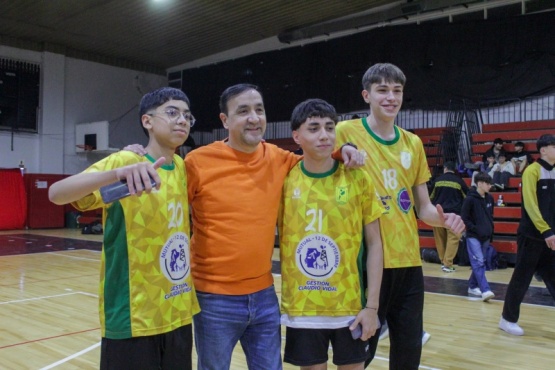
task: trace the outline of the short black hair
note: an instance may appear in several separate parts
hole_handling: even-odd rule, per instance
[[[524,147],[524,143],[520,141],[516,141],[518,142],[515,142],[514,146],[519,146]]]
[[[338,122],[337,114],[335,109],[332,105],[325,101],[321,99],[308,99],[297,105],[294,109],[292,113],[291,120],[291,127],[292,131],[297,130],[308,118],[315,117],[319,117],[323,118],[326,117],[332,119],[334,123]]]
[[[507,157],[507,153],[503,150],[500,150],[498,156],[499,157],[503,156],[504,157],[506,158]]]
[[[220,97],[219,105],[221,113],[228,114],[228,110],[227,105],[228,101],[234,97],[241,94],[246,91],[250,90],[254,90],[258,92],[262,97],[262,94],[258,86],[252,84],[242,83],[241,84],[237,84],[229,87],[224,90]]]
[[[182,91],[178,89],[171,87],[163,87],[148,93],[143,96],[140,102],[139,109],[139,115],[141,127],[147,136],[149,136],[148,131],[142,125],[141,117],[148,112],[159,107],[160,106],[171,100],[180,100],[185,102],[190,108],[190,103],[189,99],[186,94]]]
[[[484,182],[488,184],[490,184],[492,183],[492,179],[490,175],[484,172],[478,172],[475,177],[474,180],[474,181],[477,185],[478,182]]]
[[[443,168],[454,172],[456,168],[456,166],[455,162],[451,161],[448,161],[444,163]]]
[[[536,146],[537,144],[537,149],[539,152],[541,148],[551,145],[555,145],[555,135],[549,134],[545,134],[541,136],[540,137],[537,141]]]
[[[495,144],[499,144],[497,143],[503,144],[503,140],[500,138],[496,138],[493,143]]]

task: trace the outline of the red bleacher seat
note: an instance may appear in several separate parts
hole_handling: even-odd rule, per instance
[[[536,141],[542,134],[553,134],[555,129],[555,120],[539,120],[541,121],[518,122],[495,124],[487,124],[482,127],[483,133],[472,134],[472,162],[482,161],[482,156],[491,146],[494,140],[499,137],[510,143],[504,143],[504,150],[510,153],[514,152],[514,142],[521,141],[525,144],[525,148],[536,161],[539,157],[536,147]],[[521,177],[511,177],[505,192],[492,192],[492,196],[496,201],[502,194],[505,207],[494,207],[494,236],[492,244],[498,252],[510,254],[513,261],[517,250],[516,235],[521,215],[521,208],[522,196],[520,192]],[[431,232],[432,228],[418,219],[418,227],[421,232],[420,239],[420,248],[435,248],[435,241]],[[414,131],[421,137],[424,144],[438,144],[443,128],[434,128],[432,129],[419,129]],[[427,148],[426,154],[430,156],[428,163],[436,163],[433,148]],[[464,177],[464,181],[470,186],[471,178]]]
[[[482,156],[481,154],[479,155],[473,155],[472,157],[472,161],[473,163],[477,162],[482,161]],[[530,153],[530,154],[534,161],[535,161],[540,158],[540,154],[538,153]]]
[[[472,135],[472,141],[474,144],[481,143],[492,143],[497,138],[502,138],[503,140],[520,141],[534,141],[538,139],[541,135],[546,134],[553,134],[554,130],[552,129],[543,129],[541,130],[515,131],[505,132],[495,132],[477,133]]]
[[[513,188],[518,189],[520,184],[522,180],[520,177],[513,177],[509,178],[508,188]],[[463,178],[463,180],[467,185],[468,186],[470,186],[472,179],[468,177]],[[507,193],[503,193],[501,194],[505,194]]]
[[[494,124],[487,124],[483,125],[482,130],[483,133],[497,133],[505,131],[508,132],[516,131],[520,131],[548,129],[555,130],[555,120],[538,120],[536,121],[517,122]]]
[[[299,149],[299,145],[294,141],[292,137],[288,137],[290,138],[269,139],[264,141],[273,144],[285,150],[294,151],[298,150]]]
[[[490,144],[477,144],[472,146],[472,150],[474,154],[483,154],[493,146]],[[536,143],[536,139],[532,142],[523,142],[524,146],[524,150],[531,153],[537,152]],[[503,149],[510,154],[515,151],[514,143],[503,143]]]

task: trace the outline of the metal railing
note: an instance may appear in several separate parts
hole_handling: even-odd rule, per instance
[[[555,120],[555,95],[547,95],[539,97],[532,97],[521,99],[513,99],[490,101],[482,101],[478,103],[468,101],[464,101],[464,115],[458,118],[462,119],[463,123],[457,136],[457,142],[463,146],[463,151],[467,151],[470,146],[469,138],[473,133],[480,132],[483,124],[488,124],[520,122],[539,120]],[[396,119],[396,124],[405,129],[415,129],[439,127],[447,127],[453,110],[401,110]],[[291,137],[289,121],[268,122],[265,138],[270,139],[287,138]],[[227,129],[215,129],[211,132],[193,132],[192,136],[198,145],[205,145],[217,140],[221,140],[227,137]],[[368,112],[357,111],[338,115],[341,120],[351,119],[355,114],[360,117],[367,116]],[[473,110],[480,112],[480,116],[473,117],[469,112]],[[458,154],[460,161],[469,154],[463,152]]]

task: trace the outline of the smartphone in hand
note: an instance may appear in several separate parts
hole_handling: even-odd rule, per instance
[[[105,186],[100,188],[100,192],[103,202],[107,204],[129,196],[130,194],[126,180],[121,180],[114,183]],[[149,176],[151,184],[153,188],[156,186],[156,182]]]
[[[359,323],[355,329],[351,331],[352,338],[356,340],[357,339],[359,339],[362,335],[362,325]],[[349,327],[354,321],[354,319],[349,322]]]

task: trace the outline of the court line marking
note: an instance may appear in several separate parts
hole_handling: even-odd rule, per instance
[[[85,292],[78,291],[78,292],[63,293],[63,294],[48,296],[38,297],[19,300],[15,300],[3,302],[0,302],[0,305],[10,304],[17,303],[26,302],[45,299],[54,298],[78,294],[81,294],[93,297],[98,298],[98,295],[93,294]]]
[[[46,370],[51,369],[66,362],[82,355],[100,346],[101,342],[99,342],[83,350],[65,358],[47,366],[40,369],[41,370]]]
[[[44,254],[48,254],[59,255],[64,256],[63,252],[88,251],[96,253],[101,253],[101,251],[98,251],[90,249],[62,249],[64,250],[49,251],[45,251],[29,253],[24,253],[14,254],[4,255],[0,254],[0,258],[14,258],[28,256],[32,256],[36,255],[39,256]]]
[[[67,333],[55,336],[41,338],[12,344],[0,347],[0,349],[3,349],[33,343],[58,338],[84,333],[92,331],[100,330],[100,326],[96,328],[89,329],[68,333]]]
[[[73,259],[91,261],[96,262],[100,262],[100,259],[94,259],[86,257],[81,257],[64,254],[62,254],[58,252],[47,252],[47,254],[50,254],[59,257],[63,257]]]

